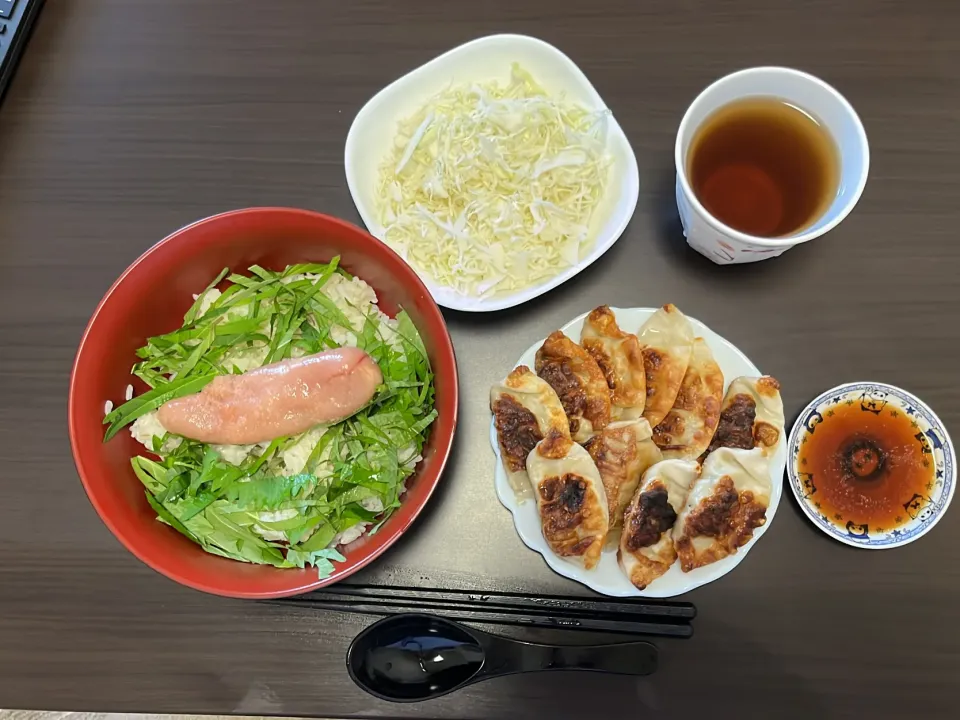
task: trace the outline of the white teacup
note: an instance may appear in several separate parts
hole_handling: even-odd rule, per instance
[[[690,246],[717,264],[731,264],[753,262],[777,256],[793,246],[823,235],[841,222],[858,202],[866,183],[869,167],[869,149],[866,134],[860,119],[848,101],[830,85],[812,75],[793,69],[777,67],[758,67],[735,72],[714,82],[697,97],[684,115],[679,128],[675,148],[677,205],[687,241]],[[839,184],[833,202],[817,220],[797,233],[786,237],[766,238],[749,235],[729,227],[708,212],[695,195],[687,174],[687,155],[698,128],[713,112],[734,101],[757,96],[776,97],[803,109],[818,119],[836,142],[840,160]]]

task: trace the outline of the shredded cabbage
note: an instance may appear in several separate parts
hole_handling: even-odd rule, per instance
[[[512,292],[544,282],[580,261],[592,249],[591,220],[608,182],[610,163],[605,141],[607,110],[592,111],[561,98],[551,98],[524,69],[514,63],[506,86],[495,82],[448,88],[399,125],[394,147],[380,169],[378,193],[383,239],[407,261],[434,282],[466,296],[483,297]]]

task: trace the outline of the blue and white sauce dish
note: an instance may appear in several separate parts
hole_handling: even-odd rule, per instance
[[[913,394],[894,386],[872,382],[846,383],[823,393],[802,410],[788,437],[787,473],[789,484],[802,510],[819,529],[838,541],[852,546],[870,549],[888,549],[909,543],[929,532],[945,514],[953,496],[957,478],[955,449],[946,429],[934,412]]]

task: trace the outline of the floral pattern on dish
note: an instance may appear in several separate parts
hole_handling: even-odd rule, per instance
[[[789,484],[800,507],[811,521],[821,530],[838,541],[857,547],[872,549],[887,549],[912,542],[928,532],[945,513],[952,499],[956,483],[956,458],[953,444],[943,424],[934,412],[914,395],[902,389],[882,383],[859,382],[841,385],[823,393],[802,410],[792,429],[788,440],[789,458],[787,465]],[[874,414],[906,415],[917,430],[916,439],[922,446],[922,451],[933,465],[933,477],[926,487],[927,495],[915,494],[904,505],[904,515],[896,527],[888,528],[865,525],[839,514],[828,515],[823,512],[817,499],[816,478],[801,465],[801,448],[835,407],[839,404],[860,406],[861,410]]]

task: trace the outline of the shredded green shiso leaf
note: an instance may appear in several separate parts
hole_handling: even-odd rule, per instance
[[[154,439],[154,458],[142,455],[131,458],[132,466],[157,517],[211,553],[237,560],[286,568],[314,567],[322,579],[333,571],[333,562],[345,559],[331,544],[338,534],[361,523],[371,523],[374,533],[400,504],[400,496],[422,450],[429,427],[435,418],[433,377],[422,341],[410,317],[402,310],[396,317],[396,339],[385,339],[377,313],[366,316],[359,332],[322,290],[334,272],[349,278],[336,259],[327,264],[299,264],[276,273],[254,265],[246,276],[222,271],[189,309],[179,330],[149,339],[136,353],[140,359],[131,372],[152,389],[106,414],[105,443],[126,426],[171,399],[199,391],[217,375],[240,372],[233,359],[239,349],[266,355],[261,365],[337,347],[332,331],[337,327],[348,330],[382,370],[383,380],[370,404],[353,416],[328,427],[319,437],[301,473],[286,476],[280,454],[307,435],[275,439],[265,447],[255,447],[239,466],[225,462],[215,448],[197,441],[170,436]],[[222,294],[204,308],[204,296],[226,280]]]

